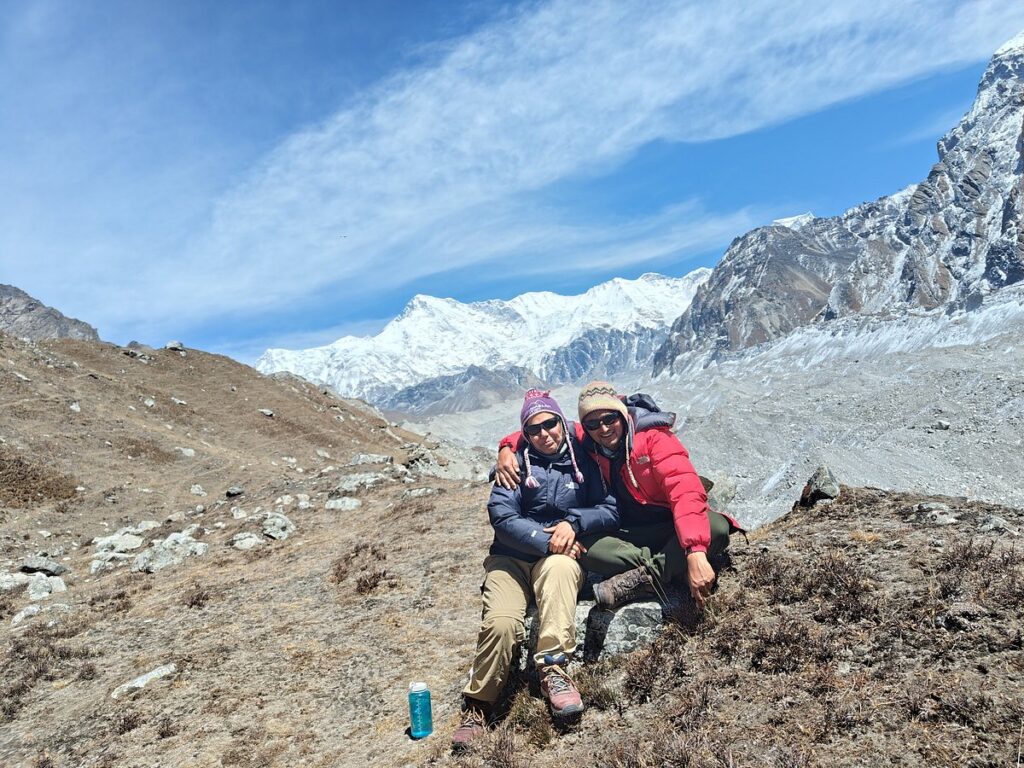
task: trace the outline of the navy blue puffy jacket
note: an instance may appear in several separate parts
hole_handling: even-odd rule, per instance
[[[584,477],[582,485],[575,481],[568,450],[555,457],[545,457],[531,450],[532,475],[540,485],[532,490],[521,481],[514,490],[507,490],[497,485],[493,487],[488,504],[488,514],[496,535],[489,551],[493,555],[503,555],[533,562],[548,554],[550,535],[542,530],[564,520],[571,524],[578,535],[617,529],[620,524],[614,495],[605,491],[598,465],[581,447],[578,441],[573,444],[578,466]],[[521,450],[518,455],[521,480],[525,479],[525,461]],[[574,425],[570,421],[565,432],[569,435],[575,435]]]

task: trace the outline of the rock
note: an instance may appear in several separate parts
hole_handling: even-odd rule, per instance
[[[820,501],[835,499],[840,494],[840,488],[838,480],[827,466],[821,465],[816,470],[804,487],[798,505],[804,507],[811,507]]]
[[[271,513],[267,512],[262,527],[263,534],[268,537],[277,540],[284,540],[297,529],[293,522],[284,515],[279,513]]]
[[[236,549],[243,551],[251,550],[255,547],[264,545],[263,539],[259,536],[250,532],[244,532],[235,535],[232,539],[232,546]]]
[[[274,416],[274,412],[270,409],[262,408],[258,410],[260,413],[269,418],[271,418]]]
[[[313,505],[310,498],[309,494],[296,494],[297,505],[298,509],[303,510],[310,509]]]
[[[730,504],[735,497],[738,489],[735,481],[724,474],[716,474],[713,480],[708,481],[713,483],[711,488],[706,490],[708,497],[708,503],[710,508],[720,513],[726,512]],[[706,478],[701,478],[702,482]]]
[[[275,499],[274,504],[275,506],[288,507],[292,506],[295,502],[295,498],[289,494],[285,494]]]
[[[979,532],[985,533],[992,532],[1007,533],[1013,536],[1019,536],[1019,531],[1012,526],[1008,521],[1001,517],[993,515],[987,515],[980,521],[979,528]]]
[[[165,568],[182,563],[188,557],[205,555],[209,548],[208,544],[196,541],[191,534],[198,530],[198,525],[193,525],[180,532],[171,533],[165,539],[154,541],[149,548],[138,555],[132,564],[132,571],[152,573]]]
[[[49,538],[53,535],[49,530],[37,530],[37,534],[41,537],[45,539]]]
[[[176,445],[175,450],[181,453],[183,457],[188,458],[193,458],[195,455],[195,450],[191,448],[183,447],[177,447]]]
[[[26,573],[0,573],[0,592],[8,592],[25,586],[29,582],[29,577]]]
[[[121,553],[119,552],[103,552],[96,556],[90,563],[90,574],[95,575],[104,571],[111,570],[135,560],[135,555]]]
[[[329,460],[331,458],[329,453],[325,450],[321,449],[316,449],[316,455],[320,458]]]
[[[137,549],[143,545],[144,541],[142,537],[135,534],[126,532],[124,529],[110,536],[93,539],[94,548],[97,553],[122,553]]]
[[[933,429],[940,430],[949,430],[952,424],[948,421],[939,419],[933,426]]]
[[[50,583],[51,590],[51,594],[65,592],[67,591],[67,587],[64,581],[59,577],[55,576],[47,577]]]
[[[230,511],[233,519],[244,519],[248,517],[248,516],[244,509],[237,507],[232,507]]]
[[[17,626],[25,620],[34,616],[40,613],[41,609],[40,605],[29,605],[13,616],[11,623],[12,626]]]
[[[171,340],[166,343],[164,348],[167,350],[176,351],[180,352],[185,351],[185,348],[181,341],[175,340]]]
[[[342,477],[330,494],[332,497],[341,496],[373,487],[373,486],[386,480],[385,476],[379,473],[358,473]]]
[[[155,399],[151,397],[147,397],[142,400],[142,402],[147,408],[151,408],[155,407],[156,403]]]
[[[987,615],[986,609],[979,605],[974,603],[961,602],[950,605],[945,614],[940,615],[935,618],[935,625],[951,631],[969,631],[974,623]]]
[[[393,457],[389,455],[385,455],[362,453],[358,453],[349,461],[349,466],[355,466],[367,464],[391,464],[393,461]]]
[[[81,408],[78,402],[75,401],[70,404],[69,408],[72,412],[77,413],[81,413]]]
[[[190,489],[191,494],[196,496],[203,497],[207,496],[206,492],[201,485],[197,484],[193,484]]]
[[[187,402],[184,400],[180,399],[176,397],[171,397],[172,402],[176,405],[182,406],[186,406]]]
[[[53,590],[53,586],[50,581],[49,577],[39,571],[30,575],[26,590],[28,597],[31,601],[37,601],[47,598]]]
[[[359,499],[348,497],[327,500],[325,507],[326,510],[339,511],[352,511],[360,507],[362,503]]]
[[[143,688],[151,682],[176,673],[177,669],[176,664],[170,663],[159,667],[127,683],[117,687],[111,694],[111,698],[116,699],[126,695],[135,693]]]
[[[422,488],[410,489],[403,494],[403,498],[420,498],[438,495],[440,489],[427,487]]]
[[[230,486],[225,492],[226,498],[232,498],[243,495],[245,493],[244,489],[239,486]]]
[[[917,512],[921,513],[936,512],[947,512],[951,509],[948,505],[938,502],[926,502],[922,503],[919,503],[916,507]]]
[[[48,576],[55,576],[63,574],[67,572],[67,568],[63,565],[53,560],[42,556],[37,555],[26,558],[20,570],[25,573],[42,573]]]

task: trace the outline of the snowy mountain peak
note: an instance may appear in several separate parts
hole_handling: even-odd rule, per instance
[[[419,294],[376,336],[368,338],[344,337],[325,347],[295,351],[269,348],[255,364],[264,373],[285,370],[331,386],[344,395],[362,397],[386,408],[414,402],[425,408],[434,407],[427,394],[440,391],[439,380],[466,382],[465,372],[474,366],[490,370],[513,369],[529,371],[554,384],[595,376],[609,376],[646,367],[672,321],[687,308],[695,292],[712,272],[704,267],[678,279],[649,272],[634,280],[615,278],[572,297],[548,292],[529,292],[507,301],[493,300],[469,303]],[[390,400],[401,392],[398,402]]]

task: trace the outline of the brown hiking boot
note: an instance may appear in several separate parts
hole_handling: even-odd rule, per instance
[[[604,610],[611,611],[626,603],[644,598],[657,596],[651,575],[642,566],[606,579],[595,585],[593,589],[597,605]]]
[[[452,750],[459,751],[466,749],[472,741],[486,732],[486,716],[483,710],[467,702],[464,707],[460,724],[455,730],[452,737]]]
[[[581,713],[584,709],[580,694],[575,685],[564,670],[568,660],[564,653],[556,657],[545,655],[544,660],[545,666],[542,672],[541,691],[549,703],[552,715],[556,717],[565,717]]]

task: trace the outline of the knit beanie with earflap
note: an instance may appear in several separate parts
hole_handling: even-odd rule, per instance
[[[563,431],[563,436],[567,446],[574,472],[574,478],[579,483],[583,483],[584,479],[575,459],[571,437],[565,417],[559,405],[550,395],[550,391],[531,389],[525,394],[524,401],[520,414],[521,426],[525,428],[527,421],[537,414],[543,412],[549,412],[561,420]],[[524,453],[527,478],[524,483],[527,488],[539,488],[539,483],[532,475],[529,448]]]
[[[634,487],[640,488],[633,472],[630,462],[633,442],[633,424],[624,401],[610,383],[602,381],[594,381],[587,384],[580,392],[578,403],[579,418],[581,423],[585,422],[588,415],[595,411],[602,410],[616,411],[623,416],[624,432],[622,440],[624,455],[624,466]]]

